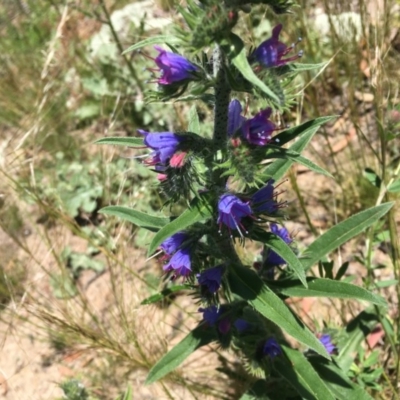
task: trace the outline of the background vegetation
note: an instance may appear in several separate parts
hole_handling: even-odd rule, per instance
[[[164,398],[237,398],[242,391],[239,371],[234,358],[213,348],[195,354],[175,373],[151,387],[142,387],[148,368],[198,320],[197,310],[182,298],[154,306],[140,306],[141,301],[164,286],[161,267],[154,259],[146,262],[143,249],[150,239],[133,227],[97,213],[101,207],[111,204],[124,204],[149,213],[163,204],[157,192],[144,190],[155,183],[151,174],[126,150],[92,145],[95,140],[104,136],[135,136],[138,126],[153,132],[187,127],[187,107],[179,103],[163,104],[144,102],[144,81],[151,80],[150,61],[139,53],[120,55],[130,44],[160,31],[167,33],[176,15],[170,9],[175,1],[37,0],[8,0],[0,4],[0,201],[0,323],[4,358],[0,362],[0,392],[7,398],[55,399],[64,395],[69,399]],[[298,86],[299,106],[282,116],[282,124],[293,124],[322,115],[339,115],[338,119],[314,140],[307,155],[336,176],[334,182],[294,166],[283,186],[292,200],[287,211],[300,246],[329,227],[360,210],[390,200],[398,200],[386,220],[340,250],[335,258],[321,265],[329,273],[345,273],[348,280],[370,288],[378,288],[390,305],[384,313],[376,310],[366,329],[343,332],[341,328],[360,312],[357,304],[350,302],[300,302],[294,305],[315,325],[314,315],[322,316],[339,342],[347,335],[353,335],[349,347],[349,370],[357,382],[370,389],[373,397],[385,399],[399,398],[399,254],[398,177],[400,169],[399,147],[400,109],[398,94],[400,46],[399,2],[378,0],[354,2],[298,0],[302,7],[293,8],[296,18],[281,17],[287,43],[302,35],[303,62],[321,63],[321,69],[304,72]],[[268,37],[277,17],[256,6],[237,29],[248,32],[254,45]],[[205,132],[207,128],[207,109],[199,110]],[[218,359],[225,367],[215,371]],[[250,102],[251,109],[260,108]],[[144,50],[154,56],[151,48]]]

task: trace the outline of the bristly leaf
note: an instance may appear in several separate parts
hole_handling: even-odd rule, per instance
[[[150,384],[162,378],[176,368],[189,356],[196,350],[201,347],[208,344],[217,339],[214,330],[201,325],[192,331],[179,343],[159,360],[151,369],[146,379],[145,384]]]
[[[357,235],[373,224],[389,211],[393,207],[394,203],[384,203],[356,214],[344,221],[336,225],[331,228],[317,239],[308,247],[304,253],[304,257],[301,261],[306,271],[311,268],[314,264],[320,260],[326,255]]]
[[[230,272],[228,277],[231,291],[235,294],[246,300],[263,316],[273,322],[286,333],[324,357],[330,358],[325,348],[310,330],[298,319],[294,315],[283,301],[262,282],[255,272],[247,268],[235,265],[231,265]]]
[[[189,132],[193,132],[199,134],[200,134],[200,125],[199,118],[196,107],[194,104],[190,109],[189,112],[189,117],[188,130]]]
[[[311,356],[309,361],[313,366],[330,390],[335,396],[336,399],[357,400],[373,400],[372,397],[359,386],[354,383],[348,378],[347,374],[336,365],[318,356]]]
[[[321,125],[330,121],[338,117],[334,116],[329,116],[327,117],[323,117],[308,121],[298,126],[285,130],[275,137],[276,145],[282,146],[298,136],[302,135],[289,149],[290,151],[294,151],[300,154],[308,144]],[[277,159],[265,168],[264,173],[266,177],[273,177],[277,181],[282,178],[294,162],[292,159],[287,160]]]
[[[288,360],[283,357],[278,357],[274,364],[276,371],[300,394],[303,399],[312,400],[335,400],[336,398],[331,392],[323,380],[319,376],[313,367],[302,353],[297,350],[292,349],[285,345],[281,345],[282,349]]]
[[[179,291],[184,290],[192,289],[193,287],[190,285],[183,284],[185,285],[176,285],[165,289],[160,292],[153,295],[147,298],[140,303],[142,305],[146,305],[155,303],[160,301],[171,295],[171,294]]]
[[[303,286],[302,282],[295,281],[271,282],[270,286],[277,292],[286,296],[297,297],[324,297],[333,298],[352,299],[370,302],[379,306],[386,306],[386,302],[383,297],[376,294],[374,294],[363,288],[346,282],[341,282],[336,280],[320,278],[307,278],[308,290]]]
[[[339,353],[336,359],[338,364],[345,374],[348,372],[354,360],[354,356],[361,343],[372,330],[376,327],[379,322],[379,318],[372,306],[370,309],[363,311],[347,324],[345,336],[338,342]]]
[[[123,54],[124,54],[137,50],[146,46],[158,44],[162,44],[167,43],[175,44],[180,43],[180,39],[177,38],[171,35],[159,35],[157,36],[153,36],[145,39],[131,46],[122,53]]]
[[[149,229],[153,231],[155,230],[150,228],[160,229],[166,225],[170,222],[169,218],[153,216],[127,207],[121,206],[107,206],[98,211],[101,213],[116,216],[124,220],[132,223],[140,227]]]
[[[197,198],[192,201],[190,208],[185,211],[178,217],[158,231],[154,237],[149,247],[148,254],[149,255],[153,254],[156,249],[162,242],[176,233],[183,230],[197,222],[203,221],[210,218],[211,214],[210,208],[204,199]]]
[[[247,80],[256,86],[266,94],[272,101],[276,103],[277,106],[281,105],[280,100],[276,94],[265,84],[256,76],[251,67],[247,59],[246,53],[246,49],[244,47],[232,60],[232,62],[235,66]]]
[[[294,254],[292,249],[278,236],[268,232],[263,232],[254,232],[251,237],[254,240],[260,241],[266,245],[269,248],[278,254],[282,258],[286,261],[289,267],[300,280],[303,285],[307,288],[307,283],[304,269],[301,263],[296,255]]]
[[[137,147],[142,147],[143,149],[144,145],[143,138],[139,137],[105,137],[94,142],[95,144],[99,144],[116,145],[120,146]]]

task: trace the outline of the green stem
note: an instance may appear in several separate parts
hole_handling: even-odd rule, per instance
[[[126,64],[132,77],[140,91],[143,93],[144,89],[143,83],[141,81],[137,75],[137,74],[131,63],[123,52],[124,50],[117,34],[112,23],[110,15],[106,6],[104,2],[104,0],[100,0],[100,4],[106,18],[107,24],[110,27],[111,33],[117,46],[121,56]]]
[[[226,80],[225,65],[225,56],[219,45],[217,45],[213,53],[213,62],[215,85],[215,97],[214,120],[214,125],[213,140],[215,149],[222,149],[226,146],[227,140],[228,111],[230,96],[230,88]]]

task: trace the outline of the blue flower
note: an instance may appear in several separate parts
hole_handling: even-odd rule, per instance
[[[155,165],[160,163],[165,165],[167,162],[175,153],[179,148],[180,143],[185,140],[185,138],[174,133],[170,132],[160,132],[150,133],[146,131],[142,130],[138,130],[139,133],[145,136],[144,140],[144,144],[155,151],[151,154],[152,158],[150,165]]]
[[[222,308],[214,305],[213,305],[204,309],[200,307],[199,311],[203,313],[203,318],[210,326],[214,326],[217,322],[219,318],[222,314]]]
[[[177,274],[184,277],[188,276],[191,272],[191,249],[185,246],[184,248],[177,250],[170,259],[167,264],[163,266],[164,271],[168,272],[173,271]]]
[[[288,58],[282,58],[294,49],[295,45],[288,46],[283,43],[279,41],[279,36],[282,29],[282,24],[278,24],[278,25],[274,27],[272,33],[272,37],[261,43],[253,52],[250,57],[250,61],[256,61],[260,64],[267,68],[274,67],[282,66],[301,57],[303,53],[299,52],[298,54]]]
[[[164,241],[162,243],[160,246],[165,253],[169,255],[171,255],[177,251],[179,249],[183,242],[185,242],[189,237],[186,233],[182,232],[178,232],[170,237]]]
[[[219,214],[217,222],[221,228],[222,224],[226,225],[229,229],[237,229],[241,235],[242,234],[241,229],[244,229],[245,233],[247,233],[242,224],[241,225],[241,220],[243,217],[252,216],[253,214],[250,206],[235,196],[230,194],[225,194],[220,197],[218,204],[218,210]]]
[[[271,358],[273,358],[282,354],[282,350],[276,339],[271,337],[272,338],[267,339],[264,344],[262,350],[262,352],[264,356],[268,356]]]
[[[220,287],[223,273],[224,269],[223,265],[222,265],[208,269],[197,275],[197,277],[199,284],[206,287],[209,292],[213,294],[217,292]]]
[[[204,309],[200,307],[199,311],[203,313],[203,320],[210,326],[218,325],[217,326],[220,333],[224,334],[228,333],[231,327],[231,323],[229,317],[221,318],[227,309],[223,306],[218,306],[213,305]]]
[[[274,197],[274,180],[270,179],[265,186],[260,189],[251,196],[252,204],[252,209],[257,213],[263,213],[272,214],[276,212],[278,205]]]
[[[234,323],[234,325],[238,332],[241,333],[248,329],[251,325],[246,320],[239,318]]]
[[[227,133],[230,138],[236,131],[240,129],[245,119],[241,114],[242,110],[242,106],[238,100],[235,99],[230,102],[228,112],[228,122]]]
[[[177,82],[189,79],[193,79],[194,77],[193,73],[194,73],[199,69],[184,57],[178,54],[167,51],[158,46],[153,47],[160,53],[154,60],[157,65],[161,71],[161,76],[158,80],[158,83],[162,85],[168,85]]]
[[[328,353],[328,354],[332,354],[336,348],[334,344],[333,344],[331,340],[331,336],[329,334],[325,334],[321,336],[319,340],[323,345]]]
[[[267,108],[259,112],[252,118],[248,119],[243,123],[241,128],[243,136],[249,143],[254,145],[263,146],[269,143],[272,139],[272,133],[276,128],[275,124],[269,120],[272,112],[272,108]]]
[[[266,253],[265,262],[264,260],[264,265],[269,268],[275,266],[281,265],[286,263],[287,262],[271,249],[267,248]],[[280,227],[276,224],[272,224],[270,225],[271,231],[272,233],[280,237],[286,244],[291,244],[292,240],[287,229],[283,227],[279,228]]]

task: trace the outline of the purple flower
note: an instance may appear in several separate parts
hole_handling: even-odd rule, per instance
[[[188,247],[184,247],[184,248],[177,250],[174,255],[170,258],[169,262],[163,267],[164,271],[168,272],[173,270],[177,274],[184,277],[188,276],[191,272],[191,251]]]
[[[153,47],[160,53],[154,60],[157,65],[161,71],[161,77],[158,79],[158,83],[162,85],[167,85],[184,80],[193,78],[193,73],[199,69],[184,57],[178,54],[167,51],[158,46]]]
[[[276,340],[277,339],[270,337],[272,338],[267,339],[264,344],[262,350],[262,352],[264,356],[268,356],[271,358],[273,358],[282,354],[282,351],[280,346]]]
[[[199,284],[206,287],[209,292],[213,294],[217,292],[221,284],[222,277],[224,270],[223,264],[219,266],[208,269],[197,275],[197,277]]]
[[[250,326],[250,325],[246,320],[239,318],[234,323],[234,325],[238,332],[241,333],[248,329]]]
[[[328,353],[328,354],[332,354],[334,351],[336,347],[335,346],[332,342],[331,340],[331,336],[329,334],[325,334],[321,336],[319,340],[323,345]]]
[[[256,145],[263,146],[267,144],[271,141],[272,137],[272,133],[276,128],[275,124],[268,119],[272,112],[272,108],[267,108],[258,113],[252,118],[246,120],[241,127],[243,135],[247,141],[251,144]]]
[[[208,325],[213,326],[217,324],[219,332],[223,334],[228,333],[231,327],[231,323],[229,317],[221,318],[226,310],[223,306],[218,307],[213,305],[205,309],[201,308],[197,311],[203,312],[203,319]]]
[[[138,130],[139,133],[145,136],[144,140],[144,144],[155,151],[152,154],[151,166],[159,163],[166,164],[167,162],[174,154],[178,149],[180,144],[184,139],[184,137],[171,132],[160,132],[150,133],[146,131],[142,130]]]
[[[222,311],[221,307],[217,308],[217,306],[213,305],[204,309],[200,307],[199,311],[203,313],[203,318],[210,326],[214,326],[217,322],[222,313]]]
[[[252,204],[252,208],[254,212],[272,214],[277,211],[278,205],[274,197],[274,180],[270,179],[265,186],[260,189],[251,196]]]
[[[185,242],[189,237],[186,233],[182,232],[179,232],[166,239],[160,246],[165,253],[169,255],[171,255],[177,251],[179,249],[183,242]]]
[[[299,52],[298,54],[288,58],[282,58],[294,49],[295,45],[287,46],[283,43],[279,41],[279,36],[282,29],[282,24],[278,24],[278,25],[274,27],[272,33],[272,37],[261,43],[254,51],[251,55],[250,58],[251,61],[256,61],[265,67],[276,67],[284,65],[291,61],[293,61],[302,56],[302,52]]]
[[[264,264],[268,267],[276,266],[287,263],[287,262],[271,249],[267,249],[267,253],[266,255]],[[280,237],[286,244],[291,244],[292,240],[287,229],[283,227],[279,228],[279,226],[275,224],[271,224],[270,226],[271,228],[271,232],[276,235]]]
[[[242,107],[238,100],[235,99],[230,102],[228,112],[228,124],[227,133],[230,138],[241,126],[246,119],[242,116],[241,117]]]
[[[218,208],[219,214],[217,222],[221,230],[221,225],[224,224],[230,229],[237,229],[241,235],[242,234],[241,229],[244,229],[246,234],[247,232],[241,223],[242,218],[253,214],[251,209],[249,205],[241,200],[237,197],[233,195],[229,194],[225,194],[220,197],[218,204]]]

